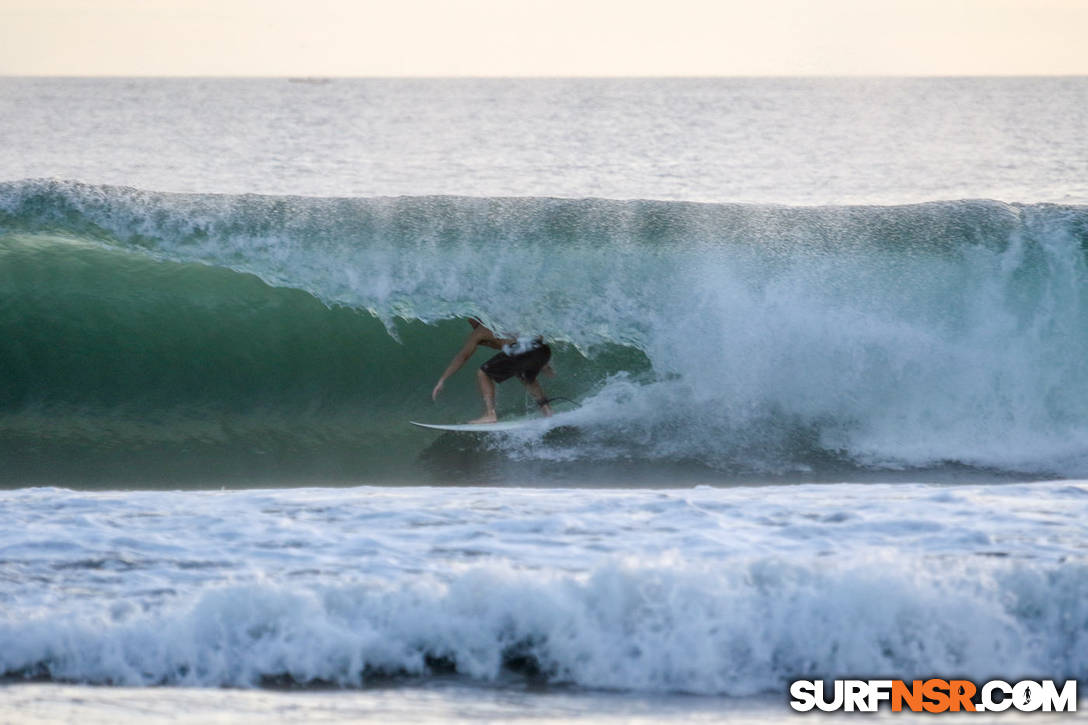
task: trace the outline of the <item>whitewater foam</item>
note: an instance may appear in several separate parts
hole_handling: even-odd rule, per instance
[[[424,677],[449,671],[485,683],[519,675],[593,688],[738,695],[780,691],[790,679],[858,674],[910,677],[950,671],[977,679],[1039,675],[1085,677],[1088,625],[1084,519],[1088,498],[1084,484],[1049,483],[1005,486],[849,485],[672,491],[506,491],[500,499],[487,489],[376,489],[97,494],[44,489],[4,493],[0,505],[12,527],[1,551],[5,606],[0,624],[0,671],[9,676],[130,685],[251,686],[281,681],[359,686],[381,675]]]

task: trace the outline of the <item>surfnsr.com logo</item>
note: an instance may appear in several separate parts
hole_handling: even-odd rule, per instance
[[[925,680],[914,680],[909,683],[902,680],[834,680],[829,692],[825,692],[823,680],[797,680],[790,685],[791,706],[795,711],[806,712],[816,709],[827,712],[836,711],[876,712],[885,701],[893,712],[903,711],[936,713],[951,712],[1001,712],[1011,708],[1024,712],[1076,712],[1077,680],[1067,680],[1059,689],[1053,680],[1009,682],[994,679],[979,686],[969,680],[948,680],[932,678]]]

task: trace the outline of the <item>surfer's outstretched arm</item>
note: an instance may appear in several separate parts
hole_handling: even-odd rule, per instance
[[[472,332],[462,348],[453,358],[432,391],[432,400],[436,400],[443,388],[445,381],[459,370],[471,357],[482,340],[485,336],[493,337],[490,332],[481,326],[477,328]]]

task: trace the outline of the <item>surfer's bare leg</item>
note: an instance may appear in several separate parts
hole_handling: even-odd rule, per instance
[[[527,389],[536,401],[545,400],[545,395],[539,383],[535,380],[530,383],[526,382],[525,385]],[[546,402],[542,405],[540,405],[540,409],[543,415],[547,417],[552,415],[552,411],[550,407]]]
[[[497,421],[497,415],[495,407],[495,383],[488,375],[481,370],[477,370],[477,380],[479,390],[483,399],[485,412],[482,417],[470,421],[470,423],[489,423]]]

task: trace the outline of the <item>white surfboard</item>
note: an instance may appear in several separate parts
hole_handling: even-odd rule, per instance
[[[516,419],[502,420],[492,423],[439,424],[424,423],[413,421],[408,421],[413,425],[423,428],[443,431],[484,433],[510,431],[537,425],[545,425],[545,419],[539,418],[520,418]]]

